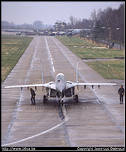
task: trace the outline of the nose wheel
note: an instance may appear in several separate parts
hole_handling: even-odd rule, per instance
[[[62,105],[63,107],[63,100],[60,96],[59,105]]]

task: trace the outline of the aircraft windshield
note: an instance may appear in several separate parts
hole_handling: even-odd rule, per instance
[[[58,74],[56,78],[56,81],[59,82],[60,80],[64,80],[65,78],[66,77],[62,74]]]

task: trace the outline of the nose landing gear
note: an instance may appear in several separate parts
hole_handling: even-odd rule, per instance
[[[60,96],[59,105],[62,105],[63,107],[63,100]]]

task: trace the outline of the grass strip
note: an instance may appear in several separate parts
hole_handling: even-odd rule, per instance
[[[26,49],[30,43],[32,41],[33,37],[28,37],[18,36],[2,35],[1,46],[1,82],[3,82],[6,78],[17,63],[20,58],[23,54]]]

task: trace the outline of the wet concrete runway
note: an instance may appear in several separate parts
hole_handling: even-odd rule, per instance
[[[21,91],[19,88],[13,89],[4,89],[4,86],[9,85],[29,84],[33,84],[42,83],[41,69],[40,60],[42,61],[44,78],[44,82],[54,81],[54,77],[61,72],[65,74],[67,80],[75,82],[76,80],[76,64],[78,60],[78,57],[75,55],[65,46],[54,37],[39,37],[35,36],[33,40],[28,47],[25,52],[22,56],[17,64],[5,80],[2,85],[2,100],[1,104],[2,108],[2,131],[1,129],[2,137],[2,145],[12,147],[10,146],[17,147],[61,147],[96,146],[108,146],[115,146],[117,147],[124,146],[124,104],[119,105],[119,98],[116,90],[113,86],[107,87],[102,85],[100,91],[96,86],[93,91],[89,86],[86,91],[80,86],[78,91],[76,88],[76,92],[79,96],[79,103],[75,103],[72,98],[65,98],[65,102],[63,107],[59,107],[55,99],[51,99],[45,104],[43,104],[43,96],[45,93],[45,89],[43,92],[41,87],[38,87],[36,93],[36,105],[31,105],[30,100],[30,92],[26,88]],[[105,82],[107,81],[96,72],[92,69],[83,61],[79,59],[79,82]]]

